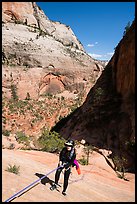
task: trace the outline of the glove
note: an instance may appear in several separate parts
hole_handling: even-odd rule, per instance
[[[61,167],[63,169],[64,168],[64,164],[61,160],[60,162],[59,160],[58,167]],[[63,166],[62,167],[62,165],[63,165]]]
[[[68,169],[69,168],[69,164],[67,163],[65,163],[64,166],[65,169]]]
[[[59,161],[58,166],[61,166],[62,165],[62,161]]]

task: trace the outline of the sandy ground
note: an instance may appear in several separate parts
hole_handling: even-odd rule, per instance
[[[61,187],[59,188],[60,192],[55,190],[56,191],[50,191],[51,181],[54,180],[55,170],[50,175],[48,173],[57,167],[58,159],[58,155],[53,154],[44,152],[37,151],[19,150],[13,150],[3,149],[2,152],[2,202],[6,201],[9,198],[37,180],[40,180],[36,186],[30,189],[20,196],[10,202],[135,202],[135,175],[130,173],[126,173],[125,176],[129,181],[126,181],[117,177],[116,173],[108,166],[104,158],[99,154],[95,152],[91,154],[90,163],[88,166],[84,166],[80,165],[81,172],[79,176],[74,168],[72,169],[72,173],[69,180],[69,185],[67,191],[67,196],[62,196],[63,177],[63,173],[61,174],[60,181]],[[4,170],[9,166],[9,164],[13,165],[20,166],[20,174],[17,175]],[[46,174],[48,174],[42,181],[38,178]]]

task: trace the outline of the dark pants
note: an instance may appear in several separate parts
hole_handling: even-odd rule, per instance
[[[68,184],[68,180],[71,172],[71,168],[67,168],[69,169],[65,170],[64,175],[64,180],[63,191],[65,192],[67,188]],[[62,167],[58,169],[57,170],[55,176],[55,182],[57,185],[60,177],[60,175],[61,171],[62,173],[63,168]]]

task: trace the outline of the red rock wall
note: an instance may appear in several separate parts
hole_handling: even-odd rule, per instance
[[[105,148],[111,150],[113,153],[113,158],[116,157],[121,159],[118,165],[123,164],[128,169],[134,169],[134,165],[135,163],[134,158],[135,154],[134,150],[135,146],[135,23],[133,23],[130,29],[122,39],[116,48],[113,58],[109,62],[94,86],[90,91],[85,101],[81,107],[74,112],[67,118],[56,125],[52,130],[58,131],[66,138],[73,138],[78,140],[85,139],[89,143],[99,148]]]
[[[115,80],[117,92],[121,93],[123,97],[127,96],[132,93],[133,95],[135,92],[135,31],[134,33],[135,28],[135,24],[134,22],[131,28],[128,32],[126,36],[124,36],[122,40],[117,47],[115,54],[111,62],[114,71],[116,76]]]
[[[5,22],[10,22],[14,20],[14,19],[24,22],[28,21],[27,22],[27,24],[32,24],[37,25],[37,22],[33,14],[34,10],[33,7],[32,2],[2,2],[2,21]]]

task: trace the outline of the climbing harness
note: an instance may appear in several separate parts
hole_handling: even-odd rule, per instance
[[[30,189],[31,186],[31,188],[35,186],[37,184],[43,179],[56,170],[64,166],[65,165],[62,165],[54,169],[45,175],[35,181],[21,190],[3,202],[9,202],[14,199],[18,197],[24,193],[26,193],[24,192]]]

